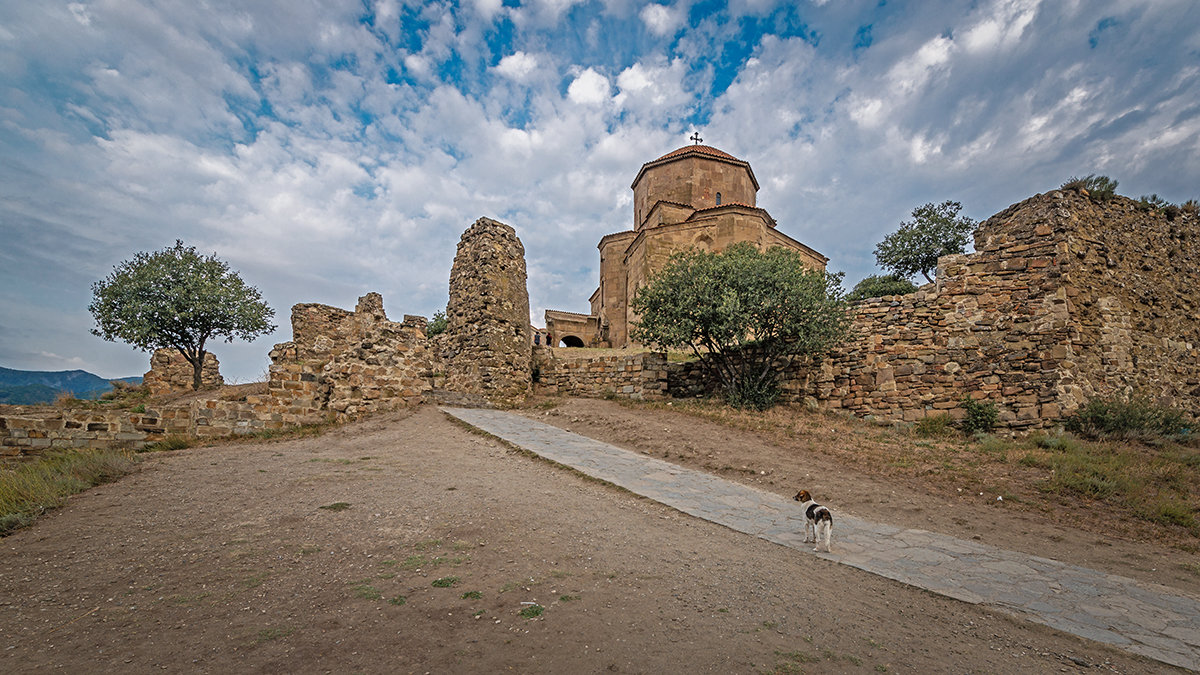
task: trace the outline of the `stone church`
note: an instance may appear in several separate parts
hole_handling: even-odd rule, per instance
[[[590,295],[590,315],[554,310],[545,311],[546,345],[554,345],[621,348],[633,344],[629,332],[636,317],[629,305],[636,292],[664,267],[673,253],[690,248],[718,252],[737,242],[748,242],[761,249],[779,245],[798,251],[810,268],[824,270],[829,258],[777,230],[775,221],[767,211],[755,205],[759,184],[748,162],[698,142],[682,147],[643,165],[632,183],[634,210],[633,229],[604,236],[600,242],[600,286]]]

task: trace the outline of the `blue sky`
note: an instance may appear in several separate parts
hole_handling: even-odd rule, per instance
[[[263,376],[271,344],[290,339],[289,307],[302,301],[350,308],[367,291],[381,292],[389,315],[432,314],[446,302],[449,270],[460,233],[482,215],[514,225],[526,248],[533,321],[547,308],[583,311],[598,280],[598,239],[633,226],[630,184],[642,164],[684,144],[695,129],[712,145],[750,162],[762,186],[758,198],[784,232],[824,253],[849,286],[874,272],[873,246],[922,203],[955,199],[977,220],[1073,177],[1098,172],[1118,179],[1122,195],[1157,194],[1175,203],[1200,197],[1200,4],[1193,0],[715,1],[665,3],[484,0],[427,4],[395,0],[313,1],[83,0],[0,3],[0,365],[21,369],[86,369],[109,378],[145,372],[148,355],[90,335],[90,285],[137,251],[162,249],[178,239],[228,260],[275,307],[280,330],[253,343],[214,344],[228,380],[246,382]]]

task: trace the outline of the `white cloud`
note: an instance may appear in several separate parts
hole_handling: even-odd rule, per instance
[[[946,37],[938,36],[925,43],[912,55],[898,62],[889,72],[887,76],[893,92],[898,95],[904,96],[916,93],[936,74],[945,70],[954,48],[954,42]]]
[[[568,98],[575,103],[586,105],[598,105],[608,100],[611,92],[611,85],[609,79],[592,68],[587,68],[576,77],[568,87]]]
[[[639,14],[641,20],[653,34],[660,36],[674,35],[682,26],[684,16],[682,11],[677,7],[659,4],[647,4]]]
[[[472,3],[477,13],[486,20],[490,21],[502,10],[503,6],[502,0],[473,0]]]
[[[997,0],[989,7],[982,8],[981,13],[986,15],[974,25],[965,31],[962,42],[968,52],[976,53],[1001,48],[1010,48],[1020,41],[1026,30],[1036,17],[1041,0]]]
[[[518,82],[526,82],[539,66],[537,56],[518,51],[507,56],[503,57],[495,67],[495,71],[505,77]]]
[[[382,291],[390,314],[431,313],[444,305],[449,268],[461,230],[483,214],[511,223],[526,245],[532,307],[584,311],[596,278],[596,243],[602,235],[631,227],[630,182],[642,163],[680,146],[697,126],[707,142],[750,161],[763,188],[758,197],[786,232],[830,256],[852,283],[873,270],[871,247],[921,202],[958,198],[977,219],[1074,175],[1106,170],[1134,194],[1157,192],[1176,202],[1192,197],[1200,174],[1200,116],[1194,107],[1200,72],[1185,55],[1200,31],[1178,19],[1189,5],[1168,0],[1136,7],[1100,0],[1092,13],[1122,21],[1094,50],[1078,4],[987,1],[972,6],[934,0],[897,13],[848,2],[790,9],[822,38],[817,44],[769,33],[785,14],[774,0],[746,0],[687,26],[687,3],[644,5],[628,0],[586,3],[563,0],[506,7],[494,0],[452,4],[374,1],[376,26],[362,25],[363,3],[242,3],[233,11],[159,0],[78,4],[0,3],[0,156],[0,357],[50,363],[36,351],[84,355],[91,369],[118,376],[145,371],[145,355],[88,337],[87,285],[135,252],[166,247],[177,237],[228,259],[279,310],[280,341],[287,339],[287,308],[299,301],[351,306],[364,291]],[[219,355],[228,376],[257,377],[269,344],[220,345]],[[718,73],[723,46],[740,35],[743,15],[766,19],[767,33],[750,36],[749,55]],[[852,52],[847,36],[872,23],[874,43]],[[399,15],[420,15],[403,37]],[[715,79],[733,77],[724,93],[710,90]],[[510,18],[512,34],[495,33]]]
[[[616,79],[619,92],[615,98],[615,102],[619,107],[656,113],[665,108],[679,108],[691,102],[691,95],[683,88],[683,80],[686,74],[686,65],[678,59],[670,63],[635,63],[621,72]]]

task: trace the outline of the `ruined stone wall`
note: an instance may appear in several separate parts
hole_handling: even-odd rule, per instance
[[[1141,209],[1135,201],[1119,197],[1101,204],[1073,192],[1064,192],[1065,217],[1070,224],[1068,243],[1073,255],[1068,291],[1072,302],[1072,315],[1079,329],[1075,358],[1075,378],[1064,398],[1076,402],[1095,396],[1135,394],[1200,414],[1200,220],[1194,212],[1168,213]]]
[[[530,323],[524,249],[513,228],[493,220],[481,217],[461,237],[450,277],[447,313],[448,326],[443,339],[439,341],[446,377],[445,388],[460,395],[479,398],[480,402],[501,406],[513,405],[523,401],[531,386]]]
[[[298,304],[292,308],[293,340],[276,346],[271,355],[269,393],[275,400],[288,402],[286,414],[307,419],[330,413],[338,419],[356,417],[366,413],[394,409],[419,403],[432,389],[433,356],[425,336],[426,319],[408,315],[401,324],[387,320],[380,294],[370,293],[360,298],[354,312],[317,304]]]
[[[785,402],[798,402],[810,396],[826,407],[846,410],[857,415],[909,420],[944,412],[958,419],[966,413],[959,405],[964,396],[997,404],[1002,425],[1019,431],[1052,425],[1094,396],[1135,393],[1196,413],[1200,412],[1200,295],[1200,235],[1194,215],[1183,213],[1170,222],[1163,213],[1141,211],[1133,200],[1119,197],[1101,204],[1075,191],[1054,191],[1016,204],[980,225],[975,253],[942,258],[935,284],[908,295],[874,298],[854,304],[851,341],[815,364],[798,363],[782,376]],[[714,391],[699,363],[673,366],[669,379],[672,396],[690,396]]]
[[[1038,196],[1008,209],[982,224],[976,236],[976,254],[943,257],[939,265],[936,287],[926,287],[913,294],[872,299],[855,304],[851,341],[816,365],[798,364],[785,383],[785,397],[793,401],[811,395],[827,407],[845,409],[857,415],[910,420],[942,412],[958,419],[965,414],[960,401],[966,396],[998,405],[1001,424],[1014,429],[1038,428],[1063,416],[1062,391],[1071,386],[1078,328],[1071,320],[1066,278],[1072,260],[1066,239],[1070,225],[1058,200]]]
[[[534,352],[534,366],[537,377],[536,392],[544,394],[596,398],[612,397],[642,400],[660,399],[667,395],[668,363],[664,354],[649,352],[608,351],[579,353],[568,349],[536,348]]]
[[[192,366],[178,350],[171,348],[157,349],[151,356],[150,370],[143,375],[143,384],[149,391],[152,396],[161,396],[174,393],[192,390],[194,372]],[[203,388],[216,388],[223,385],[224,381],[219,371],[219,362],[216,356],[210,352],[205,354],[201,375]]]

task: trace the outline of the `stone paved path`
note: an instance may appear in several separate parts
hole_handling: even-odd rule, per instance
[[[1031,555],[999,549],[927,531],[889,526],[837,513],[831,554],[812,554],[966,602],[999,608],[1017,616],[1184,668],[1200,671],[1200,601],[1163,587]],[[801,508],[791,499],[619,448],[517,415],[497,410],[443,408],[448,414],[517,446],[687,513],[786,546],[811,553],[812,544],[804,544],[804,517]]]

